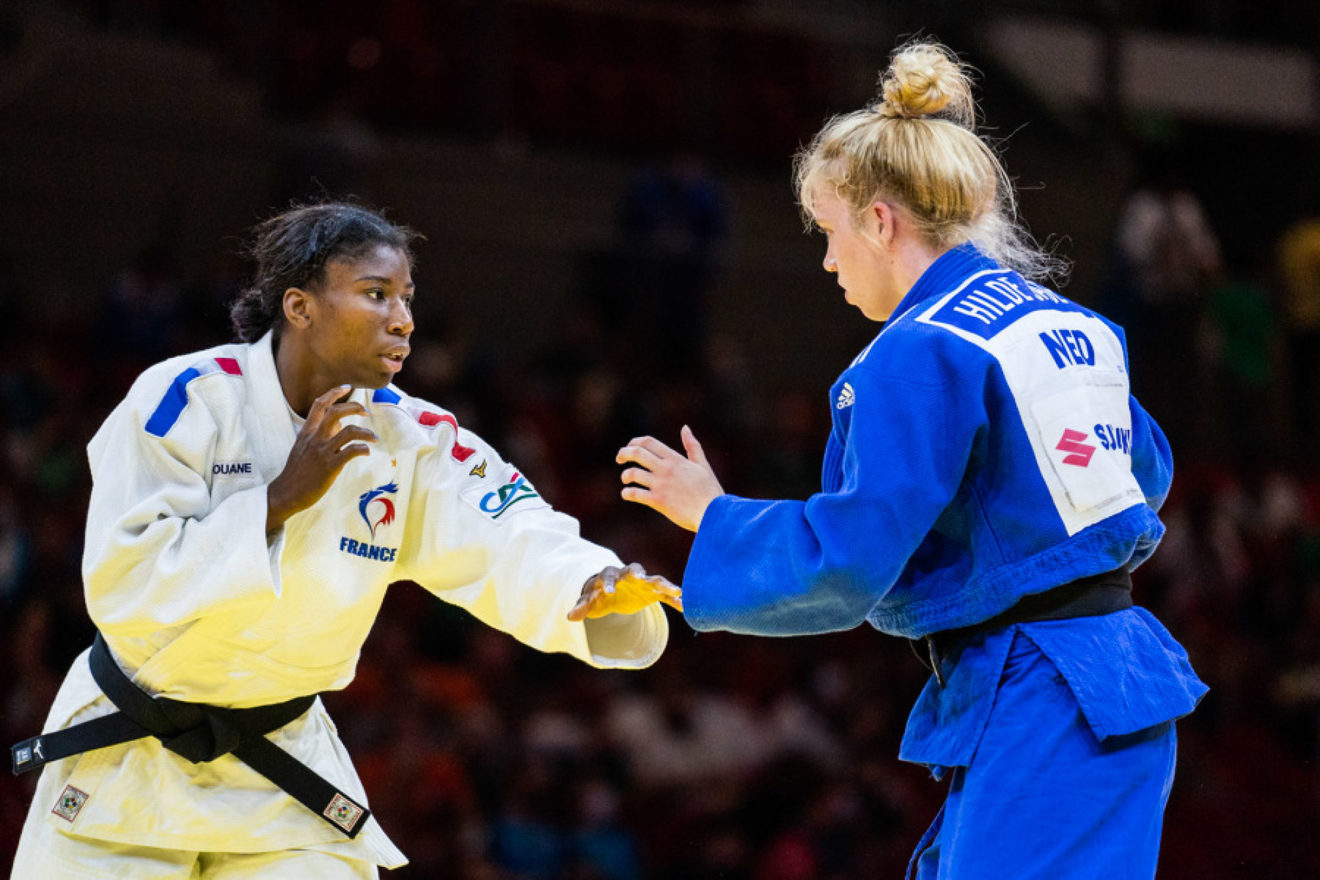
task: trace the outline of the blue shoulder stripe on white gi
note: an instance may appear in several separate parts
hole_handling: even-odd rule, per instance
[[[187,386],[196,379],[210,374],[221,373],[236,376],[243,375],[235,358],[210,358],[193,365],[176,376],[145,425],[146,432],[157,437],[164,437],[177,421],[187,404]]]
[[[943,297],[916,318],[920,323],[941,327],[987,351],[998,361],[1030,443],[1041,476],[1067,533],[1071,535],[1145,499],[1131,469],[1130,445],[1110,439],[1130,437],[1132,428],[1128,378],[1122,342],[1105,322],[1088,310],[1009,271],[980,273],[959,289]]]
[[[401,396],[387,387],[374,390],[372,397],[372,403],[383,403],[397,405],[401,404]]]

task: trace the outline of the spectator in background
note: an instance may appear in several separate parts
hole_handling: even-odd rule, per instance
[[[1145,158],[1141,182],[1122,207],[1116,229],[1120,276],[1114,296],[1121,300],[1120,319],[1129,334],[1135,389],[1178,446],[1191,441],[1200,416],[1198,396],[1193,392],[1207,378],[1205,296],[1222,272],[1220,245],[1197,196],[1186,187],[1179,165],[1181,159],[1172,152],[1157,152]]]
[[[105,351],[114,358],[139,357],[154,361],[178,351],[176,335],[181,325],[182,287],[176,254],[172,245],[158,243],[144,249],[114,278],[101,299],[98,326],[115,328],[115,332],[102,334],[97,338]]]
[[[642,324],[662,329],[641,348],[648,361],[668,374],[692,372],[698,368],[706,340],[707,294],[716,278],[728,222],[723,188],[699,153],[687,150],[664,161],[641,168],[629,180],[617,206],[615,249],[587,280],[587,295],[609,331],[630,330]]]
[[[1282,448],[1275,418],[1278,331],[1275,313],[1269,292],[1257,281],[1249,277],[1225,278],[1211,289],[1209,296],[1209,314],[1214,334],[1214,368],[1210,385],[1217,393],[1206,395],[1213,406],[1215,434],[1228,446],[1224,452],[1237,461],[1249,462],[1270,454],[1277,454]]]
[[[1289,357],[1292,411],[1295,419],[1296,442],[1301,451],[1313,451],[1320,436],[1317,432],[1320,427],[1320,208],[1296,221],[1285,230],[1277,246],[1278,279],[1281,285],[1283,313],[1286,323],[1286,340]]]

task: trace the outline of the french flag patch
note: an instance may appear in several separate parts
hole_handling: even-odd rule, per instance
[[[164,437],[179,418],[187,404],[187,386],[194,380],[204,376],[216,373],[222,373],[234,376],[242,376],[242,372],[237,360],[229,357],[218,357],[200,361],[176,376],[145,425],[146,432],[157,437]]]

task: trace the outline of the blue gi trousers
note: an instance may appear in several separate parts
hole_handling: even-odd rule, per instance
[[[1014,640],[987,726],[969,766],[953,768],[947,801],[915,852],[908,869],[908,880],[1102,880],[1148,880],[1155,876],[1163,813],[1172,786],[1176,748],[1175,728],[1171,721],[1128,735],[1096,740],[1068,684],[1030,639],[1018,633]]]

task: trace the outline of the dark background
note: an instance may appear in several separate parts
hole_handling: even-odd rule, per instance
[[[532,476],[543,496],[581,519],[585,535],[678,581],[689,539],[653,513],[620,502],[613,450],[641,431],[673,441],[685,422],[703,439],[726,489],[750,497],[806,497],[817,485],[831,380],[874,333],[820,269],[824,242],[803,232],[790,185],[790,156],[831,115],[866,103],[890,49],[912,32],[939,36],[980,69],[984,130],[1001,141],[1030,228],[1075,264],[1064,293],[1125,323],[1133,346],[1135,390],[1169,432],[1178,464],[1162,550],[1137,573],[1137,595],[1185,644],[1212,693],[1180,728],[1180,766],[1167,817],[1160,877],[1313,877],[1320,868],[1316,758],[1320,679],[1320,487],[1315,464],[1318,329],[1278,257],[1282,239],[1319,214],[1317,76],[1320,16],[1313,4],[1076,2],[598,2],[594,0],[299,2],[69,0],[0,5],[0,649],[0,727],[12,743],[37,731],[69,662],[91,639],[78,570],[89,480],[83,446],[137,373],[159,358],[230,340],[226,307],[248,271],[238,252],[247,228],[298,198],[354,195],[420,231],[416,350],[399,384],[449,409]],[[926,673],[904,643],[869,630],[785,641],[693,634],[676,614],[668,653],[645,673],[608,673],[531,652],[405,583],[392,590],[351,687],[327,698],[384,826],[414,862],[392,876],[499,878],[896,878],[943,795],[942,787],[894,758],[905,717]],[[1310,91],[1267,87],[1250,117],[1172,109],[1132,98],[1105,76],[1096,94],[1060,103],[1006,56],[997,26],[1026,18],[1095,37],[1107,73],[1122,74],[1124,40],[1136,34],[1208,50],[1246,46],[1308,66]],[[1171,310],[1152,305],[1118,242],[1133,194],[1177,189],[1201,205],[1221,258]],[[0,778],[0,867],[12,853],[34,780]]]

